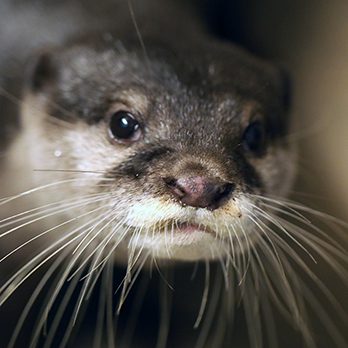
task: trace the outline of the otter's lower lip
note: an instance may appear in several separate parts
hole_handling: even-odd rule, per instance
[[[131,238],[130,241],[134,246],[150,252],[155,257],[161,259],[173,259],[189,261],[205,259],[215,259],[217,255],[227,254],[229,249],[223,241],[214,230],[205,225],[190,221],[182,222],[167,220],[160,225],[138,234],[136,238]]]
[[[186,222],[180,222],[182,223],[177,223],[176,222],[175,227],[173,232],[176,233],[191,234],[197,232],[206,233],[215,235],[214,231],[207,227],[199,224]]]

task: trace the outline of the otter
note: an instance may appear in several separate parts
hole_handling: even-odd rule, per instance
[[[115,309],[119,314],[139,274],[158,268],[160,274],[187,264],[203,264],[205,268],[205,286],[195,325],[203,331],[194,344],[201,346],[212,346],[205,323],[209,313],[209,291],[227,299],[220,303],[243,302],[251,347],[262,346],[260,314],[268,318],[269,302],[273,300],[301,332],[307,345],[315,345],[315,340],[305,321],[302,303],[308,296],[288,259],[307,269],[300,256],[302,251],[312,259],[311,248],[329,258],[328,244],[321,244],[307,232],[303,237],[299,225],[308,223],[300,207],[286,200],[293,183],[296,171],[296,146],[287,137],[290,128],[289,81],[281,68],[253,56],[239,47],[214,39],[196,17],[169,1],[166,6],[141,2],[107,1],[100,7],[88,1],[83,5],[73,1],[45,4],[39,1],[30,5],[17,3],[20,16],[34,16],[33,32],[47,30],[47,34],[28,42],[23,39],[16,43],[9,37],[2,38],[9,54],[18,54],[18,62],[23,62],[34,56],[26,73],[10,66],[8,57],[2,61],[3,96],[20,94],[16,103],[21,123],[11,144],[7,145],[2,182],[12,183],[11,192],[0,203],[4,212],[0,227],[4,250],[0,264],[7,268],[24,258],[25,262],[13,272],[3,271],[7,275],[0,285],[0,304],[4,305],[31,276],[41,271],[41,278],[36,281],[8,345],[15,346],[35,301],[41,302],[43,310],[36,317],[32,338],[22,338],[25,345],[49,347],[69,345],[81,319],[85,301],[99,284],[102,311],[95,327],[104,326],[104,310],[108,315],[106,339],[98,330],[95,346],[154,346],[138,338],[133,343],[126,339],[117,345],[116,330],[109,317]],[[168,315],[160,320],[157,346],[176,345],[168,339],[170,324]],[[217,264],[222,270],[222,280],[210,286],[210,264]],[[125,272],[115,289],[113,270],[125,266]],[[214,347],[233,344],[223,335]],[[15,7],[5,2],[6,12],[16,16]],[[68,312],[68,323],[60,336],[59,329]],[[109,295],[118,289],[118,306]],[[333,339],[343,347],[344,341],[338,333]],[[13,195],[14,181],[21,189]],[[230,289],[228,297],[223,294],[223,287]],[[80,329],[81,340],[89,333]],[[42,296],[48,286],[48,296]],[[90,341],[83,346],[93,346]]]

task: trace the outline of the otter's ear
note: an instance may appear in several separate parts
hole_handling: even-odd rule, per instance
[[[57,71],[53,57],[50,52],[43,52],[39,56],[34,62],[30,71],[30,77],[29,86],[32,91],[36,93],[44,92],[48,87],[52,85],[52,84],[56,78],[56,71]]]

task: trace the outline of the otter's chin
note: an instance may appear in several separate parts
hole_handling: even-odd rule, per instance
[[[226,256],[228,253],[228,249],[223,241],[217,238],[212,234],[202,229],[196,229],[192,228],[189,232],[185,232],[176,230],[172,232],[155,234],[153,235],[142,235],[137,238],[133,238],[130,242],[130,248],[142,249],[145,253],[149,253],[153,258],[167,260],[197,261],[200,260],[212,260]]]
[[[133,236],[129,241],[128,247],[130,250],[134,249],[139,250],[155,259],[168,260],[196,261],[201,260],[212,260],[225,257],[230,253],[229,241],[221,238],[210,228],[198,224],[186,222],[179,222],[174,224],[169,229],[167,226],[163,229],[150,231]]]

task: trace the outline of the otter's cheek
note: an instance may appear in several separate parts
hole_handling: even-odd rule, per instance
[[[252,161],[252,164],[255,168],[258,174],[260,175],[264,190],[264,192],[268,195],[286,196],[289,192],[293,184],[296,174],[296,159],[297,157],[295,149],[287,149],[272,147],[262,159],[256,159]]]

